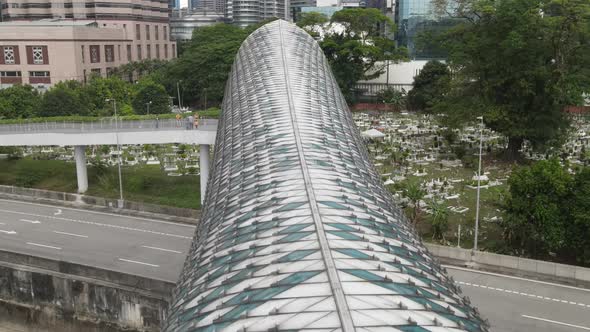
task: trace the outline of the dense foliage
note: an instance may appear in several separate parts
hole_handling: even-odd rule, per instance
[[[136,84],[132,84],[115,77],[104,78],[98,77],[93,77],[85,84],[74,80],[59,82],[43,94],[39,94],[34,88],[28,85],[11,87],[0,91],[0,119],[27,119],[39,117],[86,116],[109,116],[114,114],[113,103],[106,100],[116,100],[119,115],[146,114],[146,104],[151,101],[150,113],[155,114],[170,113],[170,101],[165,89],[162,85],[154,82],[146,78],[141,80]]]
[[[549,258],[552,254],[563,260],[588,265],[590,261],[590,218],[588,212],[590,208],[590,168],[584,168],[572,176],[568,171],[568,167],[561,166],[558,160],[553,159],[548,161],[540,161],[530,166],[525,166],[514,170],[508,182],[510,186],[510,192],[505,201],[506,217],[502,224],[506,244],[512,253],[537,258]]]
[[[451,75],[448,66],[438,61],[429,61],[422,69],[418,75],[414,79],[413,87],[408,94],[408,105],[409,109],[419,111],[424,111],[428,113],[432,112],[435,106],[442,101],[449,89]]]
[[[40,101],[40,97],[37,91],[32,86],[28,85],[23,86],[19,85],[14,86],[0,90],[0,118],[7,118],[30,117],[35,115],[38,111]]]
[[[390,60],[399,61],[407,57],[406,49],[396,47],[394,41],[386,36],[386,32],[395,31],[394,23],[378,9],[370,8],[352,8],[338,11],[331,18],[328,25],[325,16],[315,13],[309,13],[302,16],[299,25],[319,40],[320,45],[330,64],[335,77],[343,93],[348,101],[354,101],[356,97],[354,87],[358,81],[376,78],[383,73],[383,69],[377,65],[380,61]]]
[[[450,90],[444,101],[437,105],[436,111],[446,113],[449,119],[458,122],[473,120],[476,116],[483,115],[487,126],[509,137],[508,151],[512,157],[517,154],[524,140],[528,140],[536,149],[559,145],[566,133],[569,124],[563,113],[564,106],[581,104],[583,93],[590,90],[590,3],[586,0],[437,0],[439,7],[444,9],[453,8],[456,16],[463,18],[462,23],[443,34],[439,41],[449,55],[448,62],[453,74]]]

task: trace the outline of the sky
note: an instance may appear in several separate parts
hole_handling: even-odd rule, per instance
[[[180,0],[180,6],[181,8],[188,7],[188,0]]]

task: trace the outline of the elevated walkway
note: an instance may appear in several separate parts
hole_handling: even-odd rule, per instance
[[[78,186],[78,193],[85,193],[88,188],[85,148],[88,145],[125,145],[148,144],[168,144],[172,143],[189,144],[195,144],[200,146],[200,179],[201,201],[205,196],[209,172],[209,163],[210,145],[215,143],[218,121],[213,119],[201,119],[198,128],[194,128],[185,121],[173,119],[156,120],[116,121],[110,119],[96,122],[52,122],[0,125],[0,146],[74,146]]]
[[[210,119],[202,119],[198,128],[194,129],[187,129],[187,124],[183,120],[168,119],[160,120],[121,121],[117,122],[111,120],[92,122],[52,122],[4,125],[0,125],[0,146],[42,146],[53,145],[60,146],[83,145],[112,145],[121,144],[125,145],[138,144],[161,144],[174,143],[211,145],[215,143],[218,120]]]

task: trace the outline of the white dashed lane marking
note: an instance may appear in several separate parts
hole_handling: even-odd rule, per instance
[[[17,211],[6,210],[0,209],[0,212],[9,213],[34,217],[51,219],[61,221],[65,221],[97,226],[133,231],[165,236],[187,239],[192,239],[192,237],[174,234],[160,232],[138,228],[128,227],[110,224],[107,224],[95,222],[66,218],[51,216],[47,216],[36,214]]]
[[[473,287],[492,290],[505,293],[518,295],[526,297],[535,298],[548,301],[558,302],[566,304],[574,305],[578,305],[578,306],[590,308],[590,304],[579,303],[572,301],[541,296],[542,295],[531,294],[523,292],[514,291],[512,290],[495,287],[491,287],[489,286],[470,283],[468,282],[456,281],[457,284]]]
[[[118,258],[118,260],[130,263],[138,264],[143,265],[154,267],[159,267],[159,265],[148,263],[132,260],[120,258]]]

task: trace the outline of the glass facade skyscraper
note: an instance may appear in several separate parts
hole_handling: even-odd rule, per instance
[[[417,59],[435,59],[444,58],[445,54],[435,47],[431,45],[419,45],[418,39],[421,33],[428,32],[436,34],[448,29],[458,23],[458,20],[445,15],[439,15],[436,11],[432,0],[397,0],[396,19],[397,28],[396,39],[401,46],[407,46],[411,57]]]
[[[212,175],[209,181],[202,217],[174,293],[164,332],[204,331],[399,331],[404,332],[487,331],[486,325],[427,251],[381,181],[380,175],[374,168],[342,94],[319,45],[308,33],[285,21],[277,20],[256,30],[242,44],[227,83],[213,161]]]

